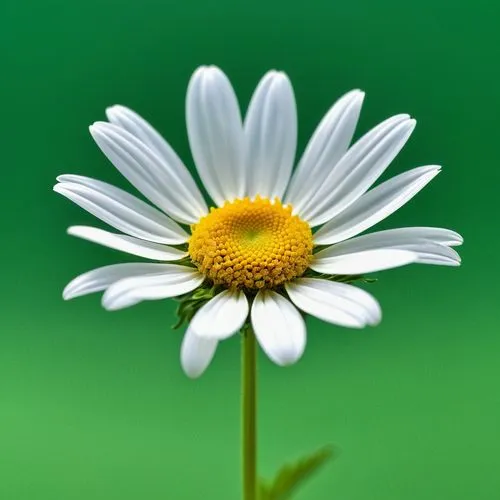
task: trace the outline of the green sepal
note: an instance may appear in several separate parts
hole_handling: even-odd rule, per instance
[[[189,322],[197,311],[207,302],[215,296],[217,292],[217,287],[210,285],[202,285],[201,287],[189,293],[175,299],[179,302],[176,312],[178,319],[177,323],[171,328],[176,329],[180,327],[185,323],[189,323]]]
[[[331,446],[326,446],[313,453],[300,459],[294,463],[283,466],[272,481],[261,480],[259,486],[259,500],[289,500],[298,487],[330,459],[334,457],[334,448]]]
[[[346,283],[351,284],[356,282],[369,283],[373,283],[378,280],[375,278],[369,278],[362,275],[334,275],[319,273],[314,271],[308,268],[302,277],[317,278],[335,282]]]

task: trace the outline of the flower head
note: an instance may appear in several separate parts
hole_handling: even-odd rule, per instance
[[[189,243],[189,254],[196,267],[215,284],[219,284],[229,288],[256,290],[264,288],[274,289],[283,284],[303,275],[312,260],[313,240],[311,227],[296,215],[292,215],[291,206],[283,207],[278,198],[274,201],[258,197],[253,200],[248,198],[236,200],[212,211],[192,227],[192,234]]]
[[[72,280],[62,293],[65,299],[104,290],[102,305],[109,310],[118,310],[142,301],[182,296],[191,320],[181,347],[181,363],[188,376],[199,376],[210,363],[219,341],[238,332],[249,319],[262,348],[277,365],[292,364],[301,357],[307,340],[303,312],[332,323],[354,328],[378,324],[382,313],[376,300],[367,292],[346,282],[355,276],[414,263],[459,266],[460,258],[451,247],[463,243],[459,234],[446,229],[427,227],[408,227],[358,235],[396,211],[438,174],[441,168],[434,165],[418,167],[371,188],[405,144],[415,127],[415,121],[403,113],[383,121],[349,148],[365,94],[355,89],[338,100],[319,124],[293,173],[297,134],[297,115],[292,85],[284,73],[272,71],[265,75],[255,90],[243,122],[236,97],[228,78],[217,67],[201,67],[193,74],[187,91],[186,114],[188,137],[198,173],[213,202],[209,208],[187,168],[167,142],[143,118],[121,105],[106,109],[108,122],[98,122],[89,127],[94,140],[112,163],[151,204],[106,183],[77,175],[61,175],[54,189],[120,232],[114,233],[88,226],[70,226],[69,234],[155,262],[117,264],[92,270]]]

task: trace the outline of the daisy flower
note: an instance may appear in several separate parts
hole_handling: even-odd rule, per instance
[[[350,146],[365,94],[356,89],[336,101],[316,129],[294,171],[298,118],[292,85],[285,73],[271,71],[262,78],[252,97],[243,121],[235,93],[226,75],[215,66],[197,68],[188,85],[186,103],[187,132],[196,169],[211,200],[208,204],[184,163],[160,134],[138,114],[120,105],[106,109],[108,122],[95,122],[90,128],[91,136],[113,165],[151,204],[107,183],[77,175],[61,175],[54,189],[119,232],[84,226],[71,226],[67,233],[154,262],[117,264],[94,269],[69,282],[63,293],[65,300],[103,290],[102,305],[107,310],[119,310],[143,301],[182,296],[192,306],[189,324],[181,346],[181,365],[188,376],[199,377],[213,358],[218,343],[250,324],[260,345],[270,359],[281,366],[297,362],[307,345],[304,313],[341,326],[358,328],[379,323],[382,314],[378,303],[369,293],[348,283],[353,277],[413,263],[458,266],[461,259],[452,247],[463,243],[460,235],[450,230],[430,227],[406,227],[360,235],[404,205],[440,172],[439,165],[420,166],[372,187],[411,136],[416,121],[404,113],[386,119]]]

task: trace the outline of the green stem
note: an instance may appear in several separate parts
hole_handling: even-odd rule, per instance
[[[243,492],[243,500],[257,500],[256,433],[256,341],[254,333],[251,327],[243,329],[242,340],[242,426]]]

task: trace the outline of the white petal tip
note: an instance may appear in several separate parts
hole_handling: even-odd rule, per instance
[[[272,86],[276,85],[289,84],[290,82],[288,75],[284,71],[273,69],[265,73],[261,81],[261,82],[270,82],[269,84]]]
[[[128,108],[122,105],[116,104],[114,105],[108,106],[105,111],[107,113],[112,112],[110,113],[124,111],[128,110]]]
[[[428,179],[428,182],[438,175],[441,171],[442,170],[441,166],[436,166],[432,165],[434,166],[428,166],[426,170],[426,172],[424,172],[423,177],[425,176],[426,179]]]
[[[365,91],[364,91],[360,89],[353,89],[347,94],[350,94],[355,101],[363,101],[366,95]]]
[[[381,321],[381,316],[379,315],[379,311],[376,312],[372,311],[369,313],[367,313],[371,316],[365,318],[362,322],[357,325],[340,325],[342,326],[354,329],[359,329],[357,330],[365,329],[368,327],[374,327],[378,326]]]
[[[450,267],[460,267],[461,265],[461,261],[451,260],[447,260],[445,261],[435,262],[431,262],[427,261],[421,262],[417,261],[417,263],[429,264],[433,264],[441,266]]]
[[[66,183],[62,182],[61,182],[59,183],[58,183],[53,186],[53,191],[64,196],[66,196],[67,190]]]
[[[279,360],[280,361],[276,360],[275,359],[274,363],[280,367],[285,368],[293,365],[293,362],[289,362],[289,363]]]
[[[359,329],[363,329],[369,327],[375,327],[379,325],[381,323],[382,317],[380,309],[376,311],[372,310],[369,314],[370,316],[366,318],[364,322],[360,325],[358,326],[354,326],[354,328]]]
[[[193,74],[193,78],[204,77],[212,76],[213,75],[222,73],[222,71],[218,66],[212,65],[203,65],[199,67],[198,67]]]
[[[299,361],[302,356],[303,352],[298,353],[294,352],[289,352],[291,353],[282,353],[282,355],[278,358],[273,359],[273,360],[278,366],[282,367],[286,367],[291,366],[295,364]]]
[[[269,72],[269,75],[273,77],[273,79],[277,80],[278,81],[288,81],[289,79],[288,75],[283,71],[277,70],[273,70]]]
[[[427,167],[428,171],[440,171],[442,170],[442,166],[440,165],[430,165],[428,166]]]
[[[101,304],[102,306],[105,310],[110,312],[118,310],[122,308],[118,306],[120,305],[117,305],[111,302],[112,303],[108,303],[108,302],[103,300]]]
[[[201,73],[206,71],[213,67],[213,65],[205,64],[206,65],[202,65],[195,69],[197,70],[194,71],[195,75],[197,73]]]
[[[425,257],[420,257],[422,258],[417,259],[416,263],[421,264],[437,265],[441,266],[452,267],[460,267],[462,262],[460,257],[454,257],[456,258],[450,257],[442,258],[437,260],[435,259],[429,259]]]
[[[451,247],[457,246],[461,246],[464,242],[464,238],[459,233],[449,230],[448,233],[448,238],[446,242],[441,244]]]
[[[450,235],[450,239],[451,240],[446,243],[448,246],[459,246],[463,244],[464,240],[463,236],[456,232],[452,231],[450,231],[451,237]]]
[[[112,297],[110,297],[108,293],[109,289],[105,291],[101,299],[101,304],[104,309],[108,311],[113,311],[117,310],[121,308],[119,302]],[[134,305],[130,303],[129,303],[128,305]]]
[[[109,121],[112,122],[118,115],[122,114],[128,110],[124,106],[118,105],[113,105],[106,108],[105,111],[106,116]]]
[[[348,328],[354,330],[360,330],[365,328],[368,324],[369,323],[363,324],[359,323],[357,324],[351,323],[353,324],[349,324],[337,325],[343,328]]]
[[[82,295],[81,293],[78,293],[82,290],[77,286],[75,286],[74,279],[72,282],[68,283],[68,285],[64,288],[62,292],[62,296],[63,300],[67,301],[78,297]]]
[[[115,126],[105,121],[97,121],[95,122],[89,126],[89,130],[92,135],[93,135],[98,132],[102,132],[102,131],[111,127]]]
[[[374,317],[370,319],[370,320],[367,324],[368,326],[375,327],[379,325],[381,323],[382,319],[382,315],[381,310],[378,310]]]
[[[204,370],[196,369],[191,368],[193,367],[186,367],[182,366],[183,371],[187,377],[193,380],[199,378],[204,372]]]
[[[200,377],[206,370],[214,357],[217,346],[217,341],[203,339],[199,337],[188,327],[182,342],[180,356],[181,365],[184,372],[189,378],[194,379]]]
[[[405,113],[401,113],[390,117],[381,123],[384,124],[391,123],[394,128],[393,130],[398,129],[399,133],[403,132],[410,133],[414,130],[417,122],[415,118],[412,118],[410,114]]]

